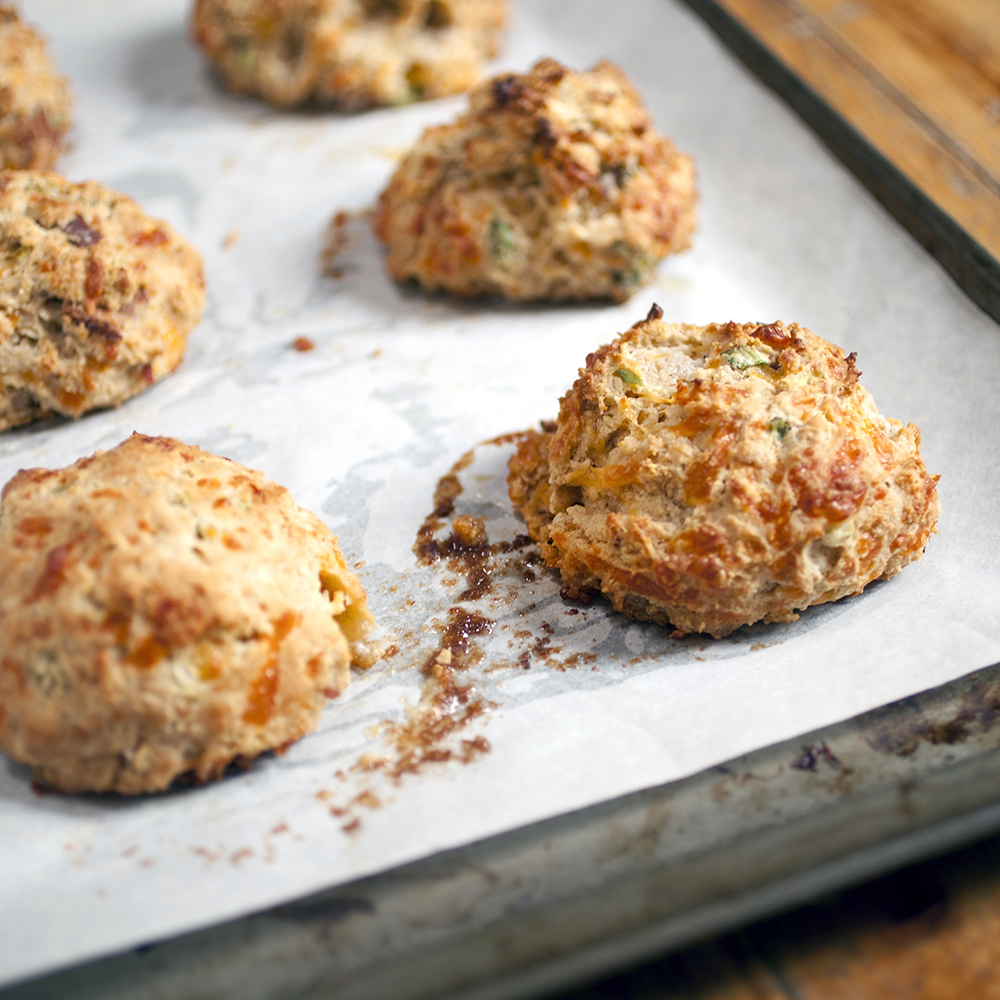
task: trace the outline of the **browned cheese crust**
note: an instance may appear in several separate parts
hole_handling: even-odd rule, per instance
[[[74,418],[96,408],[116,406],[175,369],[183,357],[187,336],[200,318],[205,301],[200,255],[165,223],[148,217],[132,199],[92,182],[73,184],[56,175],[25,171],[0,172],[0,431],[56,414]]]
[[[466,90],[482,75],[484,61],[497,53],[507,10],[507,0],[196,0],[192,24],[193,38],[219,71],[225,84],[234,92],[259,97],[278,107],[288,108],[309,102],[349,110],[434,98]]]
[[[561,401],[556,428],[527,435],[510,464],[509,493],[550,566],[558,568],[570,597],[600,590],[627,616],[721,638],[745,623],[794,621],[797,610],[860,592],[870,581],[889,578],[921,555],[940,513],[935,476],[929,476],[919,454],[919,428],[880,416],[869,393],[859,383],[854,357],[796,324],[713,324],[706,327],[665,324],[655,306],[651,317],[588,357],[577,381]]]
[[[401,164],[382,195],[376,219],[376,233],[388,247],[387,268],[396,280],[414,279],[428,291],[445,290],[461,296],[495,295],[515,300],[624,300],[649,279],[658,260],[688,247],[696,222],[697,195],[693,162],[656,131],[637,91],[619,68],[604,61],[588,72],[571,72],[552,59],[541,60],[527,75],[506,74],[480,85],[470,95],[471,110],[452,124],[428,129]]]
[[[133,794],[163,790],[184,773],[201,782],[218,777],[229,762],[285,746],[314,728],[327,695],[336,695],[348,685],[350,657],[363,658],[371,619],[361,584],[347,568],[333,535],[317,517],[295,505],[287,491],[253,470],[173,440],[135,435],[114,449],[56,471],[34,469],[19,472],[3,489],[0,515],[0,750],[32,767],[41,783],[67,792],[104,791]]]
[[[0,4],[0,168],[49,170],[53,168],[64,147],[64,137],[70,126],[71,98],[66,79],[55,72],[43,40],[31,27],[20,20],[14,7]]]

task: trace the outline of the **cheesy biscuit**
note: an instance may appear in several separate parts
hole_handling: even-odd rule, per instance
[[[183,357],[187,336],[200,319],[204,303],[202,264],[198,253],[165,223],[147,216],[132,199],[92,182],[74,184],[57,175],[28,171],[0,171],[0,431],[55,415],[77,417],[92,409],[119,405],[177,367]]]
[[[551,59],[544,59],[528,73],[501,75],[477,87],[470,95],[470,110],[453,124],[428,129],[400,165],[380,199],[375,230],[387,247],[387,270],[396,280],[414,280],[427,291],[445,290],[460,296],[495,296],[515,300],[624,300],[649,280],[659,259],[688,247],[696,222],[697,195],[693,162],[656,131],[637,91],[620,69],[604,61],[588,72],[573,72]]]
[[[43,784],[68,792],[96,791],[132,794],[164,790],[182,773],[200,782],[218,777],[229,762],[286,746],[314,728],[326,699],[348,686],[350,660],[371,661],[364,639],[372,623],[364,592],[325,525],[260,473],[171,439],[134,435],[117,447],[56,471],[33,469],[19,472],[4,488],[0,508],[0,750],[28,765]]]
[[[800,609],[858,593],[873,580],[889,578],[920,557],[940,515],[935,476],[929,476],[919,452],[919,428],[880,415],[870,394],[860,384],[854,357],[796,324],[725,323],[702,327],[664,323],[656,306],[648,319],[589,356],[574,385],[561,401],[558,421],[546,431],[529,433],[510,462],[509,492],[550,566],[557,567],[571,597],[599,590],[626,616],[722,638],[744,623],[793,621]]]
[[[349,111],[439,97],[467,90],[481,75],[484,61],[496,55],[506,15],[507,0],[196,0],[192,24],[193,37],[217,69],[230,91],[258,97],[282,109],[310,102]]]
[[[66,80],[55,71],[42,38],[28,25],[21,21],[14,6],[0,5],[0,168],[50,170],[63,150],[65,134],[70,126],[71,97]]]

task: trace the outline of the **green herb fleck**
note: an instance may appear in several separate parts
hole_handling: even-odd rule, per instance
[[[743,370],[757,366],[765,366],[770,364],[770,359],[751,345],[735,347],[723,352],[721,356],[725,359],[730,366],[737,370]]]
[[[611,275],[613,282],[618,286],[629,289],[639,286],[645,282],[656,263],[656,259],[623,240],[616,240],[611,247],[613,254],[627,264],[626,269],[613,271]]]
[[[6,260],[10,263],[15,265],[21,262],[30,255],[31,251],[29,247],[19,244],[17,244],[6,251]]]
[[[418,100],[422,98],[426,88],[428,74],[425,66],[420,63],[415,63],[410,66],[406,73],[406,78],[410,91],[410,95],[413,100]]]
[[[634,269],[628,272],[614,271],[611,276],[615,285],[628,289],[634,288],[640,286],[646,279],[647,272],[639,269]]]
[[[642,378],[635,372],[625,368],[619,368],[613,373],[624,382],[630,385],[642,385]]]
[[[33,660],[25,664],[24,672],[28,680],[46,695],[51,695],[58,691],[67,691],[71,688],[68,678],[58,663],[57,654],[51,650],[41,650]]]
[[[246,72],[251,70],[255,62],[255,54],[253,46],[249,43],[245,43],[239,51],[238,58],[242,70]]]
[[[781,417],[775,417],[770,422],[770,430],[776,434],[779,439],[784,437],[787,433],[789,429],[789,425],[785,419]]]
[[[509,266],[514,255],[515,241],[514,231],[510,225],[499,217],[495,217],[490,223],[489,232],[489,248],[492,256],[500,266],[505,268]]]

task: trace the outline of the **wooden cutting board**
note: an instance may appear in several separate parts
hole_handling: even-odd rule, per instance
[[[757,75],[786,99],[884,204],[942,264],[971,298],[1000,322],[1000,2],[996,0],[685,0]]]
[[[561,995],[551,1000],[842,1000],[999,1000],[1000,984],[1000,838],[993,838],[935,860],[916,865],[820,902],[687,949],[581,990]]]

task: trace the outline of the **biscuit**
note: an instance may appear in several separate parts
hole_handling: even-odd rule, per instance
[[[4,488],[0,505],[0,750],[31,767],[41,783],[66,792],[107,791],[130,794],[164,790],[181,774],[200,782],[218,777],[229,762],[287,746],[315,726],[326,697],[338,695],[348,684],[350,659],[366,661],[365,639],[372,621],[361,584],[347,568],[333,535],[317,517],[297,506],[287,491],[253,470],[171,439],[134,435],[119,446],[56,471],[33,469],[19,472]]]
[[[42,38],[28,25],[21,21],[14,6],[0,5],[0,168],[51,170],[63,149],[64,137],[70,126],[71,99],[66,79],[55,72]]]
[[[182,358],[188,333],[199,321],[204,303],[202,267],[198,253],[166,224],[146,216],[133,200],[93,182],[75,184],[53,174],[24,171],[0,172],[0,431],[54,415],[77,417],[92,409],[119,405],[177,367]]]
[[[696,222],[697,195],[693,162],[655,129],[638,93],[621,70],[605,61],[588,72],[571,72],[552,59],[541,60],[529,73],[501,75],[477,87],[470,95],[470,111],[452,124],[428,129],[400,165],[380,198],[375,231],[388,248],[387,269],[396,280],[414,280],[427,291],[445,290],[460,296],[497,296],[514,300],[624,300],[649,279],[658,260],[688,247]]]
[[[886,579],[920,557],[940,515],[935,476],[929,476],[919,453],[920,430],[880,415],[870,394],[860,385],[854,357],[796,324],[713,324],[703,327],[663,323],[655,305],[649,318],[589,356],[574,385],[561,401],[557,424],[526,436],[510,462],[509,492],[549,565],[558,569],[569,597],[600,591],[626,616],[722,638],[745,623],[793,621],[805,607],[860,593],[873,580]]]
[[[196,0],[191,34],[233,92],[259,97],[282,109],[311,102],[348,111],[438,97],[467,90],[481,75],[484,61],[496,54],[506,16],[507,0]]]

